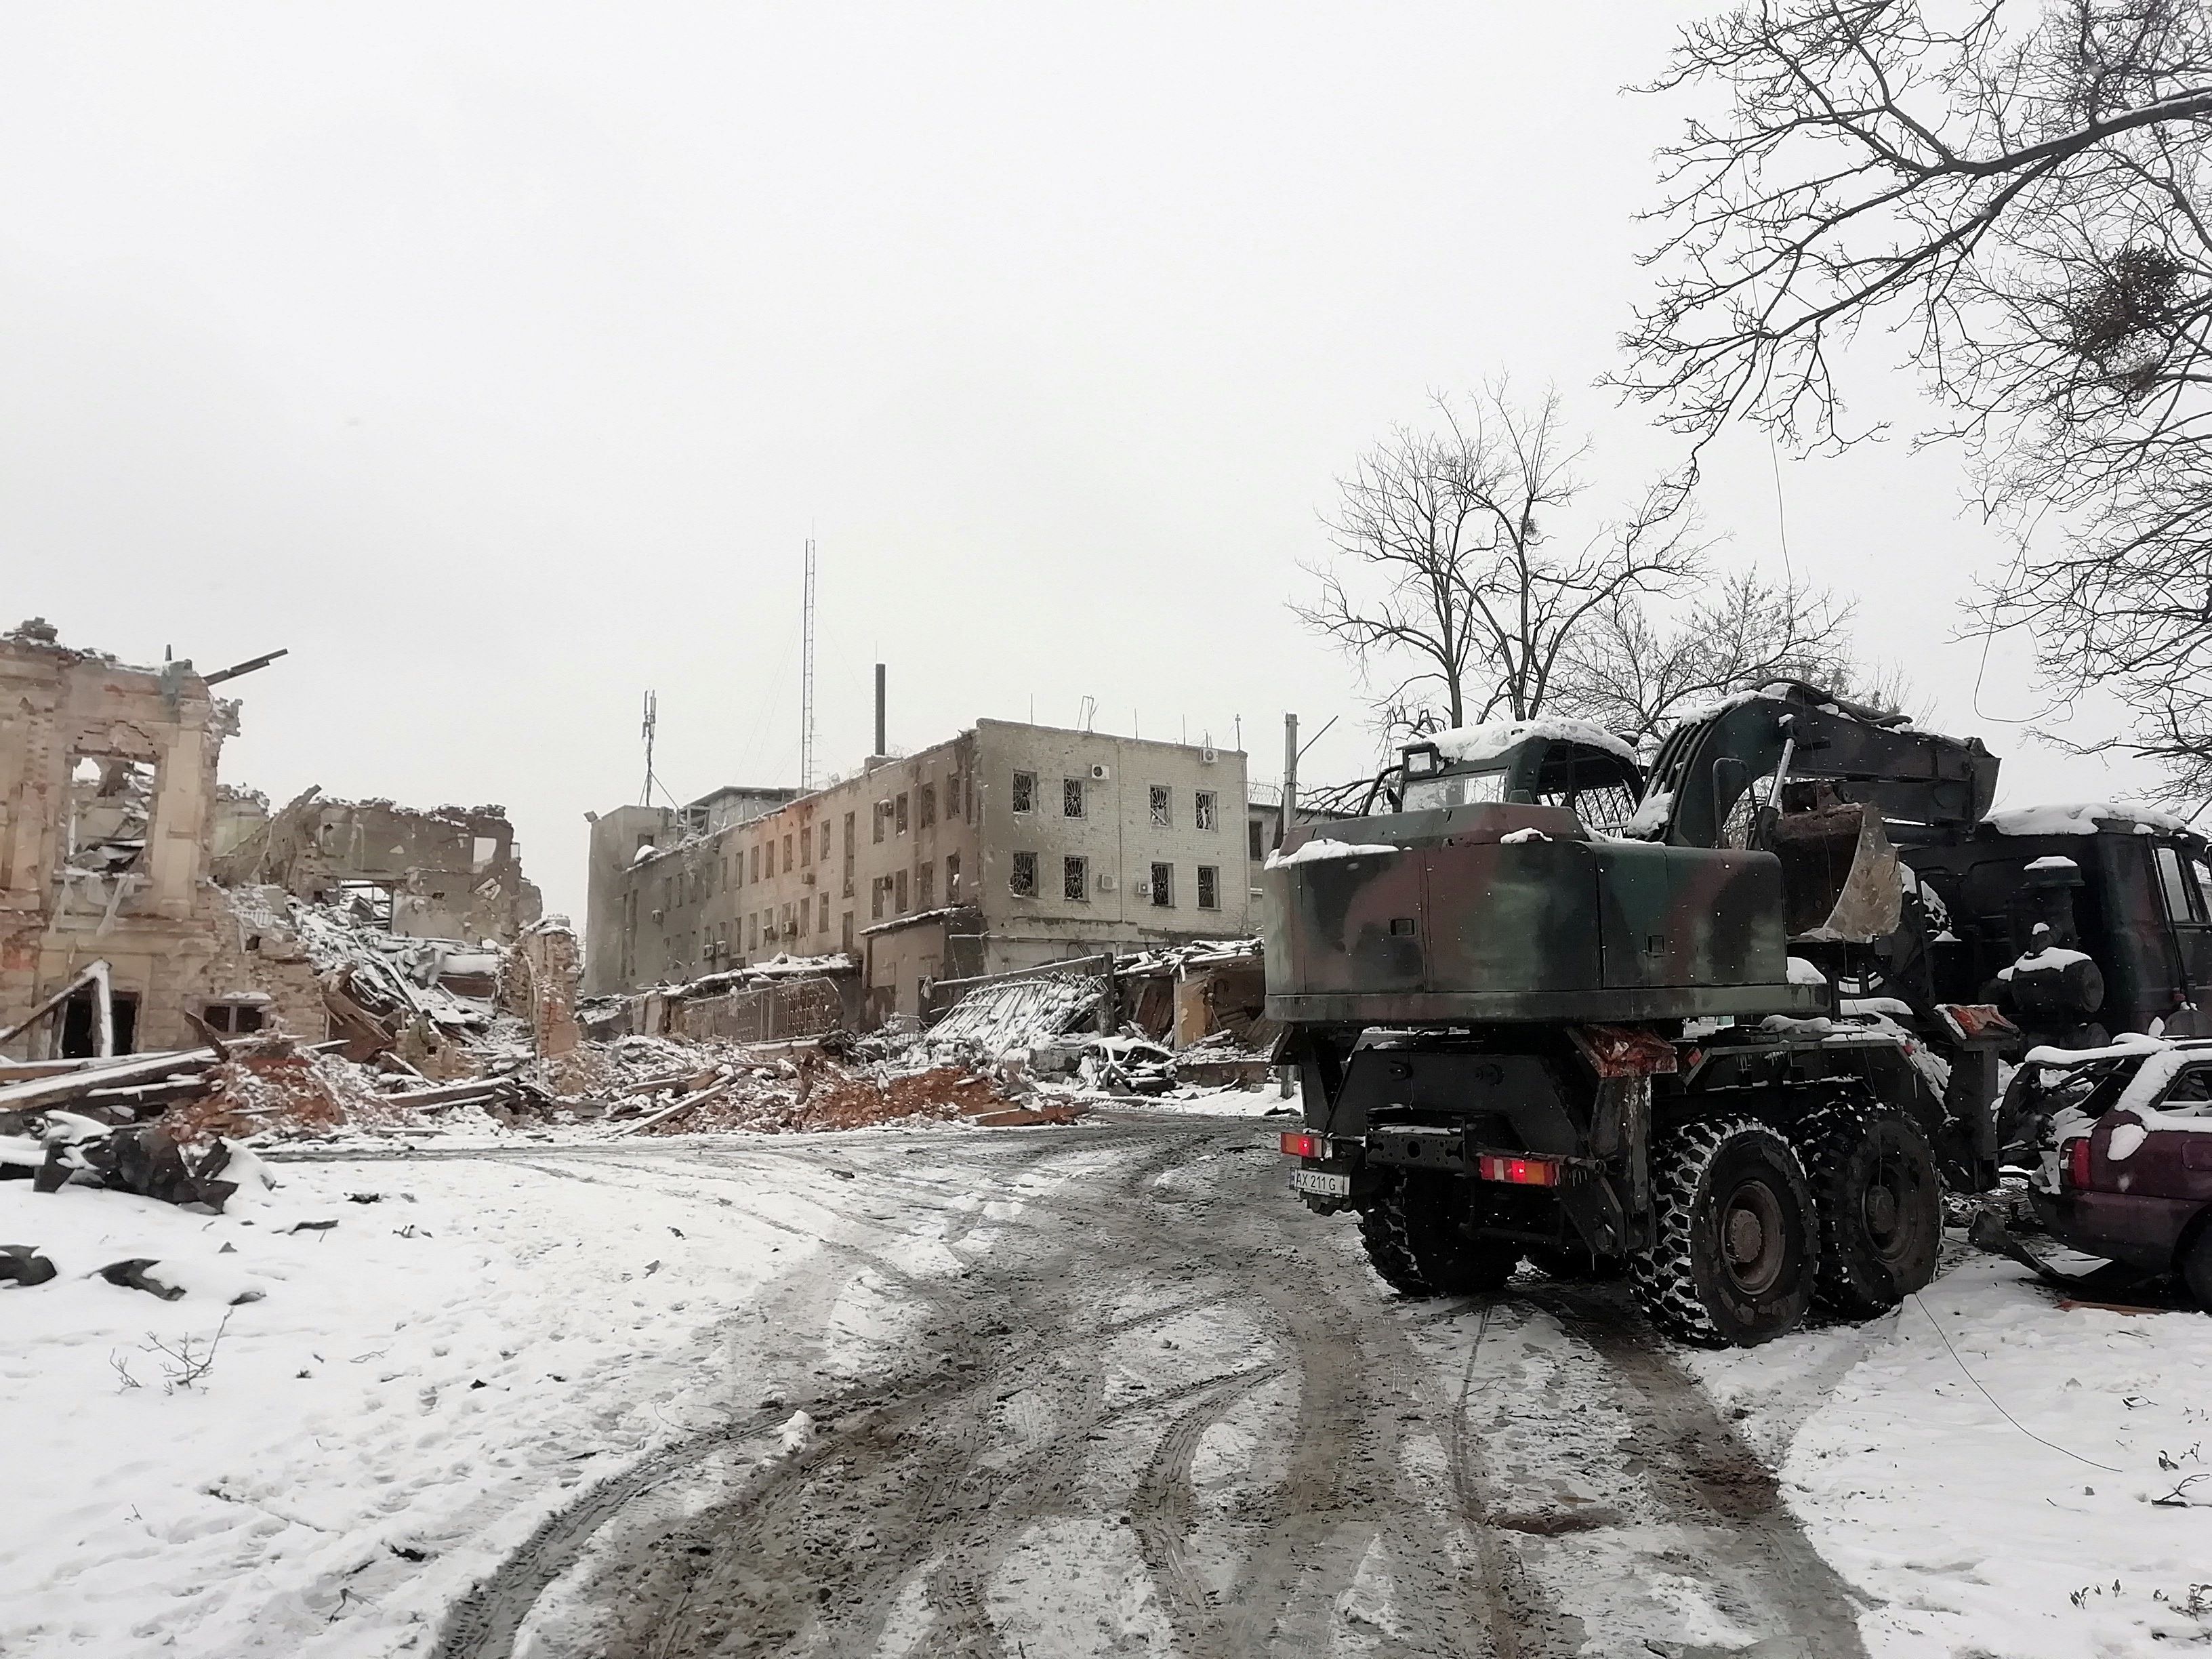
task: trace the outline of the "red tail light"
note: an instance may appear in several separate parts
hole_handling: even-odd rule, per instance
[[[1327,1157],[1324,1138],[1310,1133],[1285,1132],[1280,1134],[1281,1151],[1285,1155],[1304,1158]]]
[[[2086,1189],[2090,1186],[2091,1139],[2085,1136],[2072,1139],[2067,1144],[2063,1165],[2065,1185],[2074,1188]]]
[[[1556,1186],[1559,1182],[1560,1165],[1553,1161],[1538,1158],[1523,1158],[1484,1154],[1478,1159],[1478,1174],[1484,1180],[1516,1184],[1540,1186]]]

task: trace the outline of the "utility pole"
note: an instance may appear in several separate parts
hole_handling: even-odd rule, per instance
[[[802,616],[802,679],[800,793],[812,793],[815,783],[815,715],[814,712],[817,554],[815,541],[810,536],[805,545]]]
[[[1277,837],[1278,848],[1291,825],[1297,799],[1297,771],[1299,755],[1297,738],[1298,720],[1296,714],[1285,714],[1285,738],[1281,811]]]

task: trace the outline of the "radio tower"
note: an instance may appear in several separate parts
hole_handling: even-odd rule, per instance
[[[640,805],[651,806],[653,785],[653,754],[657,720],[657,696],[653,690],[644,692],[641,733],[645,750],[645,778]]]
[[[815,541],[810,537],[805,545],[802,617],[802,683],[800,787],[802,793],[811,793],[815,786],[815,720],[814,715],[817,555]]]

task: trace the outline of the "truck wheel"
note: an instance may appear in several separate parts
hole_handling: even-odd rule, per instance
[[[1933,1280],[1943,1228],[1942,1188],[1932,1152],[1919,1128],[1901,1113],[1847,1099],[1817,1106],[1802,1120],[1800,1138],[1822,1229],[1815,1297],[1823,1305],[1850,1317],[1865,1317],[1887,1310]]]
[[[1652,1184],[1656,1235],[1654,1247],[1632,1260],[1633,1288],[1638,1302],[1655,1326],[1681,1340],[1703,1346],[1753,1346],[1781,1335],[1799,1324],[1811,1301],[1819,1255],[1814,1206],[1799,1160],[1780,1133],[1756,1120],[1728,1118],[1691,1122],[1662,1139],[1654,1148]]]
[[[1410,1297],[1495,1291],[1510,1278],[1518,1260],[1517,1248],[1508,1242],[1468,1237],[1458,1224],[1468,1206],[1462,1182],[1455,1177],[1426,1172],[1408,1172],[1389,1176],[1361,1211],[1360,1234],[1371,1265],[1386,1284]]]

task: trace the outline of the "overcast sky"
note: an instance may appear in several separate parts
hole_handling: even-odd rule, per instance
[[[1340,721],[1305,763],[1329,780],[1370,769],[1372,752],[1352,673],[1288,614],[1339,473],[1394,422],[1502,370],[1532,389],[1550,380],[1603,441],[1592,476],[1623,495],[1676,451],[1595,390],[1635,294],[1650,155],[1681,110],[1619,88],[1654,71],[1686,5],[1069,6],[59,5],[15,0],[0,25],[0,604],[52,618],[69,642],[157,662],[167,647],[208,669],[283,645],[292,655],[248,679],[225,779],[268,791],[507,805],[551,908],[581,912],[586,812],[637,797],[641,694],[659,692],[661,773],[676,794],[797,780],[800,552],[811,530],[821,548],[818,743],[823,771],[850,768],[869,746],[872,663],[890,663],[893,744],[919,748],[987,715],[1071,725],[1093,696],[1098,729],[1245,742],[1256,778],[1279,775],[1283,711]],[[1979,731],[2007,760],[2003,799],[2121,793],[2147,778],[2031,744],[2024,644],[1954,644],[1959,599],[2002,550],[1962,507],[1956,456],[1893,447],[1780,466],[1795,570],[1862,596],[1862,648],[1900,661],[1948,727]],[[1705,508],[1730,559],[1780,572],[1774,477],[1763,437],[1716,451]],[[1911,416],[1910,397],[1865,353],[1859,408]]]

